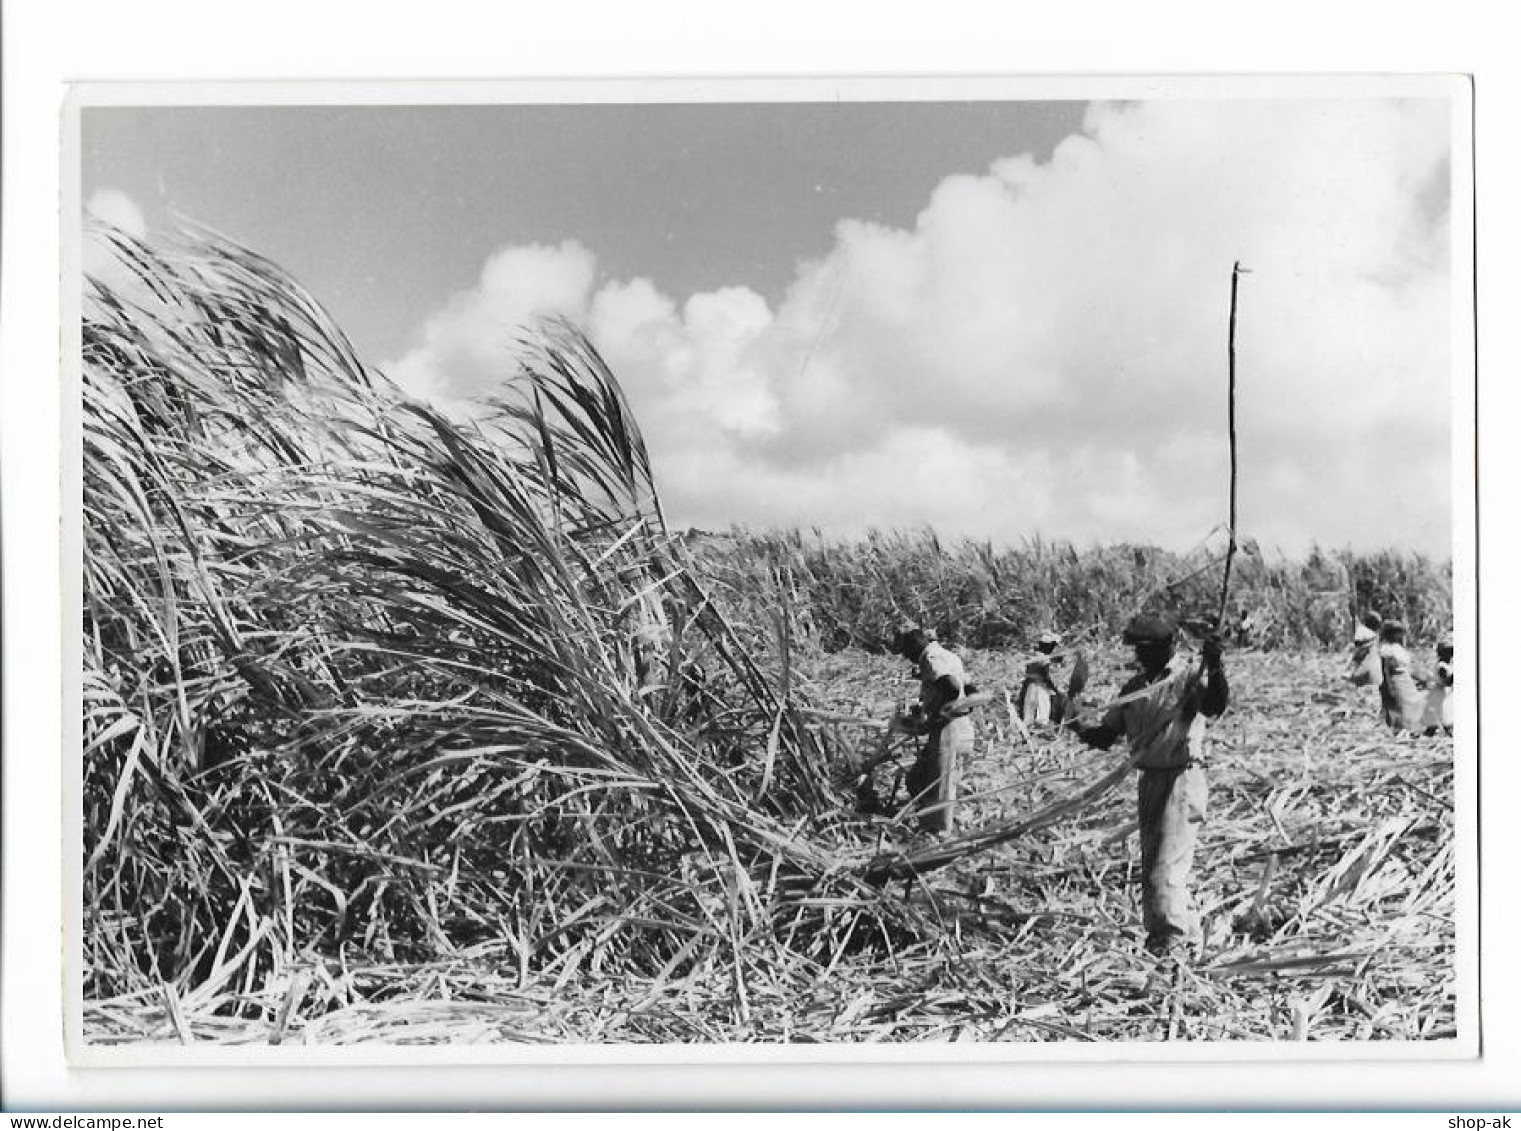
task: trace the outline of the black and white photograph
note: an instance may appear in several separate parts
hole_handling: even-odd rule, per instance
[[[1471,90],[1461,79],[1405,78],[735,80],[370,86],[80,85],[64,112],[65,838],[69,1057],[83,1064],[343,1056],[475,1063],[649,1049],[982,1058],[1471,1058],[1479,1050],[1476,641]]]

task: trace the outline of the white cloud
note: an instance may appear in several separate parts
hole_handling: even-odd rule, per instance
[[[1444,178],[1449,144],[1444,102],[1335,102],[1163,102],[1091,108],[1082,135],[1066,139],[1046,162],[1011,155],[980,176],[946,177],[907,231],[844,218],[820,258],[803,265],[774,309],[742,283],[677,302],[650,280],[599,281],[591,253],[577,244],[503,249],[489,260],[478,285],[450,301],[424,328],[421,345],[392,367],[413,387],[457,394],[482,390],[500,375],[512,327],[532,313],[555,309],[585,324],[628,390],[650,444],[669,514],[676,522],[821,524],[843,530],[931,523],[947,534],[1193,543],[1224,517],[1227,300],[1231,262],[1245,263],[1238,339],[1243,532],[1294,551],[1311,542],[1445,547],[1449,518],[1449,275]]]
[[[585,319],[595,272],[593,254],[572,240],[554,247],[535,245],[503,248],[487,259],[476,285],[453,296],[424,326],[420,345],[386,368],[392,377],[413,393],[463,399],[484,395],[513,373],[514,345],[523,325],[542,315],[560,315],[580,323]]]
[[[117,189],[105,188],[93,192],[85,205],[86,217],[95,223],[107,225],[133,237],[142,238],[147,234],[147,226],[143,211],[129,195]],[[86,226],[81,245],[81,266],[85,274],[118,289],[132,285],[131,272],[119,260],[96,228]]]
[[[656,394],[636,404],[643,422],[645,402],[666,428],[679,428],[683,420],[737,439],[773,434],[779,426],[781,409],[772,390],[769,370],[752,352],[772,329],[773,318],[763,298],[747,288],[735,287],[691,296],[680,312],[645,279],[626,285],[610,284],[597,295],[589,328],[594,339],[609,352],[609,361],[626,386]]]
[[[132,198],[120,190],[106,188],[95,191],[86,204],[86,210],[95,220],[115,227],[130,235],[140,238],[146,235],[147,227],[143,212]]]

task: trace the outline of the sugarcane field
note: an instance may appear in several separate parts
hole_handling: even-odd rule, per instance
[[[64,754],[76,823],[78,1043],[94,1049],[954,1043],[1450,1043],[1467,1038],[1460,829],[1472,798],[1464,636],[1450,524],[1445,325],[1421,304],[1446,294],[1445,125],[1398,101],[1327,111],[1221,109],[1220,139],[1257,126],[1306,170],[1227,218],[1268,237],[1211,236],[1185,267],[1188,232],[1218,219],[1144,187],[1149,147],[1200,146],[1209,108],[1106,104],[1030,118],[1026,156],[948,157],[911,214],[882,218],[796,156],[824,228],[784,292],[709,277],[654,239],[594,263],[598,230],[571,193],[517,191],[527,223],[506,251],[470,243],[465,277],[320,272],[318,257],[365,259],[358,220],[304,225],[270,172],[267,210],[237,211],[255,189],[185,196],[200,212],[146,224],[123,192],[162,145],[170,184],[185,183],[218,109],[86,110],[87,194],[79,334],[79,749]],[[1383,227],[1355,240],[1318,182],[1318,132],[1401,171],[1367,196]],[[330,113],[346,144],[421,145],[435,134],[355,126],[372,108],[261,109],[250,152],[287,129],[317,155]],[[1045,246],[1048,226],[1103,224],[1112,182],[1170,231],[1154,254],[1142,219],[1073,250]],[[1135,241],[1157,280],[1058,306],[1055,263],[1107,276]],[[610,148],[648,108],[537,108],[549,139],[595,128]],[[710,143],[691,107],[672,129],[708,161],[774,136],[740,116]],[[633,162],[628,184],[577,188],[656,213],[665,195]],[[1323,324],[1312,308],[1342,283],[1319,254],[1355,279]],[[1009,349],[999,392],[972,358]],[[436,244],[468,243],[459,218],[437,221]],[[924,153],[952,119],[926,104]],[[1227,176],[1245,197],[1266,177],[1249,165]],[[1175,333],[1152,324],[1162,307],[1183,310]],[[459,148],[485,187],[483,147]],[[691,285],[657,293],[661,266]],[[417,121],[476,121],[446,106]],[[462,188],[450,210],[488,207]]]

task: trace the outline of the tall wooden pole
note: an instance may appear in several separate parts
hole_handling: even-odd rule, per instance
[[[1224,632],[1228,597],[1233,561],[1237,548],[1237,487],[1238,473],[1236,419],[1236,351],[1235,347],[1238,285],[1239,275],[1244,271],[1237,260],[1233,265],[1231,279],[1228,354],[1228,431],[1230,470],[1229,483],[1229,538],[1220,597],[1218,628]]]

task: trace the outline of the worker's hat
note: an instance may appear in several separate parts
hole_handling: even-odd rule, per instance
[[[1131,645],[1156,644],[1169,644],[1174,642],[1176,630],[1172,622],[1167,617],[1151,614],[1139,614],[1131,619],[1123,631],[1122,638],[1125,643]]]

